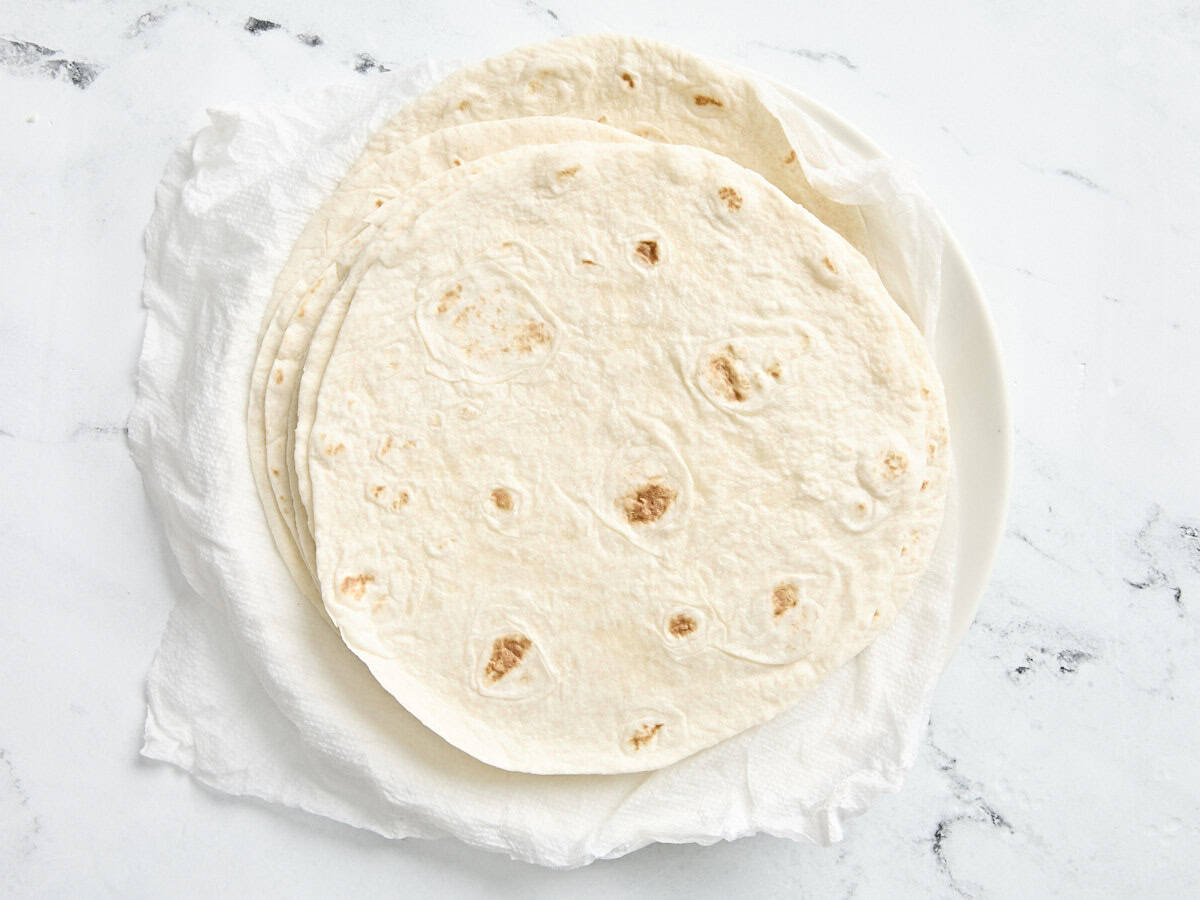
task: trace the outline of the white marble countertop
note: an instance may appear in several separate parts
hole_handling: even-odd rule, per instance
[[[1200,877],[1200,720],[1200,468],[1199,464],[1200,300],[1200,12],[1185,3],[952,4],[930,18],[899,0],[849,4],[693,3],[684,7],[609,0],[599,14],[578,3],[452,2],[433,10],[375,0],[340,3],[223,0],[165,3],[0,0],[0,569],[0,893],[19,896],[403,895],[406,889],[457,896],[875,896],[1184,895]],[[552,35],[606,29],[643,33],[767,72],[826,103],[915,168],[974,263],[998,322],[1017,422],[1014,493],[1006,538],[978,618],[937,691],[926,748],[903,790],[855,821],[845,842],[828,850],[764,837],[711,847],[659,846],[571,873],[549,872],[446,842],[391,842],[331,822],[212,794],[172,768],[139,760],[144,677],[168,614],[175,573],[124,442],[141,334],[141,235],[167,154],[202,123],[205,106],[274,101],[430,55],[470,60]]]

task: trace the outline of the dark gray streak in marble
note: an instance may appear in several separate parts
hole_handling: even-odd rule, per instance
[[[58,51],[28,41],[0,38],[0,66],[16,74],[27,75],[31,74],[66,81],[82,89],[88,87],[100,73],[103,67],[97,64],[67,59],[60,56]]]
[[[935,766],[943,775],[954,799],[965,807],[964,811],[944,817],[938,821],[931,838],[931,850],[935,858],[938,869],[946,877],[949,888],[960,896],[973,896],[955,877],[947,852],[945,842],[952,828],[961,823],[972,822],[1013,833],[1014,829],[1008,819],[983,797],[980,784],[966,777],[959,771],[957,759],[938,746],[933,737],[933,724],[931,720],[925,741],[933,754]]]
[[[125,36],[130,38],[139,36],[163,21],[172,8],[164,5],[140,15],[129,27],[125,32]]]
[[[362,52],[355,54],[353,64],[355,71],[364,74],[375,72],[381,73],[390,71],[390,68],[379,61],[369,53]],[[289,30],[279,23],[272,21],[249,16],[243,26],[244,30],[255,35],[270,31],[279,31],[284,34],[292,34]],[[319,34],[305,32],[293,36],[299,41],[309,47],[316,48],[324,46],[325,41]]]
[[[1123,577],[1125,584],[1137,591],[1164,594],[1172,600],[1180,618],[1186,616],[1185,591],[1187,571],[1200,573],[1200,526],[1189,521],[1172,520],[1165,516],[1162,507],[1155,504],[1133,539],[1136,553],[1145,561],[1145,570],[1140,575]]]
[[[547,15],[555,21],[559,21],[559,17],[555,11],[550,8],[537,3],[532,0],[526,0],[526,9],[539,14],[543,14]]]
[[[281,28],[279,24],[269,20],[259,19],[253,16],[249,16],[244,25],[244,30],[252,34],[256,34]]]
[[[128,426],[123,424],[85,424],[78,425],[71,434],[71,440],[77,440],[83,438],[98,438],[118,435],[123,436],[128,435]]]
[[[1072,675],[1078,672],[1080,666],[1095,659],[1095,654],[1082,649],[1068,648],[1057,650],[1044,646],[1039,646],[1030,650],[1025,654],[1023,663],[1011,670],[1008,677],[1015,683],[1021,683],[1027,676],[1038,671],[1056,671],[1060,675]]]
[[[355,71],[364,74],[375,72],[381,73],[390,71],[390,69],[382,64],[371,55],[361,51],[356,57],[356,62],[354,66]]]
[[[1037,544],[1027,535],[1015,529],[1008,529],[1007,535],[1015,538],[1030,547],[1033,551],[1047,560],[1055,563],[1071,571],[1076,570],[1066,562],[1050,553],[1042,548]]]
[[[37,815],[32,812],[30,797],[5,750],[0,749],[0,803],[4,800],[7,793],[22,813],[21,817],[24,821],[20,823],[20,841],[15,848],[23,857],[32,854],[36,848],[36,838],[41,829],[41,822]],[[0,805],[1,812],[4,805]]]
[[[857,71],[859,66],[843,54],[831,51],[815,50],[807,48],[793,48],[759,42],[754,42],[757,46],[820,63],[833,62],[851,71]]]
[[[1055,170],[1055,174],[1071,179],[1091,189],[1099,191],[1103,193],[1109,192],[1091,179],[1073,169],[1060,168]]]

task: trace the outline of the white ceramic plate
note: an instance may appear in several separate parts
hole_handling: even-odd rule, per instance
[[[947,243],[943,264],[942,294],[935,339],[936,361],[944,382],[959,491],[959,537],[955,569],[954,606],[946,650],[947,663],[975,617],[1003,533],[1011,481],[1012,453],[1012,427],[999,347],[990,313],[979,285],[953,234],[942,224]],[[850,148],[871,159],[888,155],[848,122],[789,86],[773,82],[774,87]]]

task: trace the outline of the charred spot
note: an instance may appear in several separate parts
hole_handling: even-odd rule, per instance
[[[491,499],[494,505],[499,509],[503,511],[511,511],[514,506],[514,500],[510,491],[504,488],[496,488],[491,493]]]
[[[520,353],[528,354],[532,352],[535,346],[547,344],[551,339],[551,334],[545,323],[540,321],[530,321],[525,323],[519,328],[514,336],[510,347]],[[509,350],[506,346],[505,351]]]
[[[460,283],[453,288],[445,292],[438,304],[437,309],[437,313],[441,315],[447,312],[451,306],[462,294],[462,284]]]
[[[341,581],[339,586],[341,593],[355,600],[360,600],[364,596],[367,586],[375,580],[373,575],[365,574],[350,576],[345,576]]]
[[[889,449],[883,459],[883,463],[886,477],[893,480],[902,476],[907,469],[908,465],[908,461],[905,455],[893,449]]]
[[[632,90],[636,88],[636,81],[633,75],[628,72],[622,72],[620,76],[628,88]]]
[[[663,722],[652,724],[644,724],[637,729],[629,738],[629,742],[632,746],[634,750],[639,750],[646,744],[653,740],[664,726]]]
[[[638,242],[635,249],[636,254],[648,265],[655,265],[659,261],[660,255],[657,241],[651,240],[643,240]]]
[[[718,192],[719,198],[724,202],[730,211],[735,211],[741,208],[743,203],[741,195],[732,187],[725,186],[720,188]]]
[[[736,365],[736,352],[732,345],[727,345],[723,351],[713,356],[709,361],[709,376],[712,383],[726,400],[742,403],[749,398],[752,385]]]
[[[778,618],[797,606],[799,599],[799,592],[796,584],[788,582],[777,585],[772,592],[772,607],[774,617]]]
[[[672,615],[668,623],[668,632],[675,637],[684,637],[694,633],[698,630],[699,625],[695,618],[688,614],[683,612]]]
[[[623,497],[623,509],[629,524],[640,525],[652,523],[662,518],[678,495],[677,491],[657,481],[650,481]]]
[[[493,642],[491,655],[484,671],[484,677],[490,683],[495,683],[521,664],[523,657],[532,645],[531,639],[519,633],[513,633],[496,638]]]

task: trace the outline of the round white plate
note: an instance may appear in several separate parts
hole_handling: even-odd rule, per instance
[[[955,237],[942,223],[946,244],[942,273],[942,293],[935,340],[936,363],[944,381],[959,493],[959,539],[956,552],[952,620],[946,648],[947,664],[974,619],[1003,534],[1011,482],[1012,454],[1012,426],[999,346],[992,319],[980,287]],[[774,87],[848,147],[868,158],[884,158],[887,154],[853,126],[824,107],[789,86],[772,81]]]

